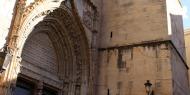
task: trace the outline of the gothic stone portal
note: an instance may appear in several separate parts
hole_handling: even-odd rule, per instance
[[[44,10],[38,13],[34,13],[34,16],[28,16],[25,21],[19,32],[23,35],[19,40],[19,44],[21,49],[20,54],[22,58],[20,70],[21,70],[17,77],[18,77],[16,91],[19,89],[23,91],[23,93],[34,93],[40,95],[46,93],[51,93],[49,95],[52,93],[62,95],[87,95],[91,90],[89,78],[90,77],[89,72],[89,68],[90,64],[88,56],[88,45],[86,37],[84,32],[79,26],[71,12],[63,6],[52,10]],[[31,88],[28,90],[21,88],[26,88]]]

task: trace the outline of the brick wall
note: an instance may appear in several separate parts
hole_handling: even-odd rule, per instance
[[[154,44],[156,45],[151,44],[147,45],[130,47],[131,46],[122,47],[118,48],[106,49],[100,52],[100,63],[99,68],[100,68],[97,86],[98,90],[98,94],[96,95],[106,95],[107,93],[107,89],[109,89],[111,95],[146,95],[144,84],[146,80],[150,80],[153,85],[152,86],[153,89],[155,93],[155,95],[172,95],[172,73],[170,61],[171,61],[170,52],[168,46],[169,45],[162,43],[164,44]]]

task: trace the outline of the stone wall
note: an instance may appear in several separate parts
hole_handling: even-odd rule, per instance
[[[183,22],[182,17],[183,11],[182,6],[179,0],[166,0],[167,6],[167,15],[168,31],[168,35],[169,35],[171,40],[183,58],[185,59],[185,53],[184,44],[185,46],[184,37]]]
[[[77,51],[83,53],[89,52],[89,55],[85,55],[86,56],[76,55],[76,57],[83,58],[78,61],[73,58],[70,58],[71,53],[66,53],[67,57],[63,61],[71,62],[73,60],[80,63],[81,60],[89,58],[87,71],[85,66],[72,69],[78,73],[83,75],[82,94],[87,93],[87,87],[92,88],[97,88],[97,92],[89,91],[89,93],[97,95],[106,95],[109,91],[111,95],[146,95],[144,84],[148,79],[152,84],[155,95],[188,95],[189,93],[187,90],[188,85],[187,78],[187,68],[184,61],[184,49],[180,47],[184,47],[182,25],[180,14],[176,14],[174,10],[180,9],[179,2],[174,2],[178,6],[173,10],[169,10],[174,8],[169,5],[174,0],[74,0],[80,19],[76,19],[76,15],[73,16],[74,20],[80,20],[87,35],[80,36],[85,38],[81,41],[86,41],[85,37],[87,37],[87,43],[83,43],[75,38],[79,37],[78,33],[81,32],[78,26],[72,26],[76,24],[70,23],[70,24],[74,30],[73,34],[77,35],[70,37],[75,47],[70,48],[85,48]],[[22,55],[23,59],[22,63],[26,68],[20,70],[26,75],[31,75],[34,79],[38,79],[40,71],[47,79],[43,81],[47,83],[49,78],[53,77],[52,80],[57,78],[51,74],[56,72],[57,68],[54,67],[55,57],[51,44],[45,42],[49,39],[43,40],[37,38],[26,45],[27,48],[24,48],[25,54]],[[8,78],[9,80],[17,78],[17,76],[14,68],[17,66],[20,61],[21,50],[23,43],[22,41],[25,41],[33,27],[38,21],[34,22],[31,18],[35,17],[41,20],[48,14],[40,11],[53,10],[59,6],[61,1],[58,1],[59,3],[54,2],[54,0],[45,0],[45,2],[40,8],[37,3],[31,4],[26,11],[25,17],[28,17],[24,23],[20,31],[25,32],[18,41],[17,44],[21,45],[15,53],[13,63],[9,71],[7,72],[12,72],[12,77]],[[5,42],[5,41],[12,18],[11,14],[14,6],[14,1],[9,2],[0,1],[0,5],[10,4],[11,6],[7,14],[3,14],[4,16],[4,23],[0,24],[0,42],[0,49]],[[72,73],[68,67],[66,72],[69,76]],[[28,0],[26,6],[36,0]],[[66,46],[62,42],[60,49],[61,50]],[[171,40],[174,44],[173,47],[167,40]],[[31,15],[27,15],[30,13],[30,9],[34,8],[36,10],[31,10]],[[31,73],[30,70],[39,73],[37,74]],[[35,65],[30,65],[31,62],[37,65],[37,69]],[[45,46],[37,41],[42,41],[45,45]],[[57,15],[63,12],[56,11]],[[74,91],[69,89],[70,93],[74,93]],[[50,23],[44,23],[44,27]],[[38,53],[32,54],[34,50]],[[55,86],[56,88],[56,83],[51,82]],[[179,52],[175,51],[175,46]],[[58,17],[61,18],[66,19],[62,16]],[[55,4],[49,3],[53,1]],[[88,45],[88,47],[84,46],[80,45]],[[46,73],[47,67],[49,71]],[[41,19],[37,17],[42,16]],[[46,65],[42,63],[47,62]],[[66,22],[67,25],[70,22]],[[52,25],[56,25],[53,22]],[[64,42],[70,42],[69,40]],[[99,53],[97,50],[99,47]],[[10,75],[6,73],[8,77]],[[80,78],[80,75],[76,76]],[[65,39],[64,35],[62,38]],[[42,51],[45,50],[45,53]],[[67,67],[63,67],[62,69]],[[51,55],[53,56],[46,56]]]
[[[100,68],[99,72],[98,83],[97,82],[98,94],[96,95],[106,95],[108,89],[110,90],[110,94],[113,95],[145,95],[146,93],[145,89],[144,84],[146,80],[150,80],[152,84],[153,90],[155,93],[155,95],[172,95],[172,77],[171,60],[169,48],[167,44],[168,43],[158,43],[150,44],[151,43],[147,44],[132,46],[121,47],[105,48],[100,50],[100,63],[99,68]]]
[[[181,6],[179,1],[167,0],[152,1],[148,0],[138,1],[140,0],[129,0],[125,1],[121,0],[108,0],[110,1],[102,0],[102,20],[101,34],[100,32],[101,38],[99,40],[101,44],[100,46],[99,67],[100,68],[97,86],[98,90],[98,95],[103,95],[107,94],[109,88],[110,93],[115,95],[140,95],[145,94],[144,85],[143,85],[147,80],[151,80],[153,84],[153,89],[157,95],[170,95],[174,94],[179,95],[185,95],[190,92],[186,92],[184,93],[179,89],[188,90],[186,84],[188,84],[187,77],[187,68],[185,60],[184,40],[182,20],[181,13]],[[175,83],[180,84],[182,88],[177,87]],[[181,75],[174,72],[180,71],[183,74]],[[160,44],[152,44],[154,43],[162,43]],[[184,81],[182,83],[178,81]],[[175,49],[176,51],[172,50]]]
[[[37,80],[43,80],[44,83],[51,85],[55,87],[60,88],[61,87],[61,83],[59,79],[58,72],[58,66],[60,66],[58,63],[56,52],[51,40],[50,39],[47,34],[43,33],[36,33],[36,34],[29,37],[24,46],[22,54],[21,71],[20,73],[24,75],[34,79]]]
[[[171,18],[171,22],[172,22],[171,26],[172,30],[172,35],[170,36],[171,38],[171,40],[181,55],[184,59],[186,59],[185,50],[184,45],[185,47],[184,34],[183,27],[182,16],[180,15],[174,15],[170,14]]]
[[[187,64],[186,66],[186,62],[185,64],[183,59],[182,61],[182,58],[180,58],[180,53],[177,53],[175,47],[174,49],[171,45],[170,49],[171,59],[172,74],[173,88],[173,95],[189,95],[190,91],[189,86],[188,69]]]
[[[81,22],[82,23],[86,33],[88,40],[89,45],[91,45],[95,42],[94,41],[93,38],[96,37],[98,37],[100,32],[101,14],[101,4],[100,0],[75,0],[75,3],[78,15],[79,15]],[[98,43],[97,41],[94,43]],[[90,47],[92,46],[90,46],[88,46]]]
[[[168,38],[167,21],[166,4],[165,0],[158,0],[154,1],[146,0],[103,0],[102,3],[102,24],[101,40],[100,38],[101,43],[101,47],[118,46],[129,44],[144,42],[148,41],[159,40],[163,40]]]
[[[20,73],[31,76],[30,78],[35,78],[33,79],[40,80],[38,75],[42,75],[45,78],[43,83],[52,83],[52,81],[57,79],[55,72],[59,70],[59,78],[63,81],[64,79],[64,85],[60,84],[62,89],[64,91],[64,95],[71,94],[83,95],[92,94],[93,90],[93,81],[91,81],[92,77],[91,73],[93,73],[91,69],[90,52],[88,42],[85,34],[73,11],[66,5],[62,2],[57,0],[44,0],[42,3],[41,0],[35,0],[36,2],[28,6],[25,10],[18,8],[19,12],[25,12],[22,14],[17,14],[19,19],[18,19],[13,23],[19,26],[18,28],[19,30],[15,29],[15,30],[11,36],[16,36],[14,41],[9,41],[17,48],[13,53],[13,58],[11,63],[5,73],[2,77],[0,81],[2,85],[0,85],[1,95],[11,95],[17,79]],[[58,58],[60,64],[59,69],[56,68],[54,57],[55,57],[50,43],[47,43],[48,41],[47,37],[41,36],[38,35],[36,39],[31,41],[27,44],[27,40],[29,36],[33,29],[38,31],[44,32],[48,32],[48,33],[54,41],[53,41],[56,46],[56,53],[59,57]],[[25,55],[21,56],[24,43],[26,46],[25,50]],[[53,83],[54,84],[50,86],[59,86]],[[38,41],[42,41],[42,43],[38,43]],[[21,57],[23,57],[23,61],[21,61]],[[48,78],[53,79],[48,81]],[[35,54],[32,52],[35,51]],[[45,38],[45,40],[42,39]],[[22,65],[19,64],[22,63]]]

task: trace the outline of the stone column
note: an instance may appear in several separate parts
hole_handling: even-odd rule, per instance
[[[17,76],[19,72],[20,68],[21,57],[19,56],[18,55],[17,39],[18,37],[17,33],[18,29],[18,26],[20,23],[22,15],[21,16],[22,11],[24,8],[24,3],[22,1],[24,0],[14,0],[10,2],[15,2],[13,3],[17,5],[12,5],[15,6],[15,12],[12,14],[14,14],[12,18],[12,25],[11,25],[9,33],[7,37],[7,41],[6,44],[8,45],[9,49],[8,51],[11,51],[8,53],[12,56],[11,61],[7,61],[8,63],[7,67],[4,71],[0,73],[0,95],[13,95],[14,89],[15,83],[16,85]]]
[[[36,95],[42,95],[43,93],[43,81],[39,81],[37,85],[37,90]]]
[[[69,83],[67,82],[63,82],[62,94],[60,95],[68,95],[69,93]]]
[[[91,85],[90,83],[91,88],[90,86],[91,92],[90,90],[89,95],[94,95],[95,91],[96,87],[95,89],[96,80],[94,79],[96,79],[97,71],[98,67],[97,69],[97,53],[98,55],[97,46],[97,31],[95,30],[92,31],[92,35],[91,50],[91,59],[90,72],[91,72],[90,77],[90,79],[91,83],[90,81]]]
[[[58,91],[58,95],[66,95],[65,90],[64,92],[64,87],[63,87]]]

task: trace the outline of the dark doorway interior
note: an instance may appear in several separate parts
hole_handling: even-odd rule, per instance
[[[26,81],[22,79],[18,78],[16,85],[16,87],[14,91],[14,95],[33,95],[34,89],[34,84]]]
[[[43,87],[43,94],[41,95],[58,95],[57,91],[54,90],[47,87]]]
[[[36,86],[38,85],[37,82],[33,82],[23,78],[19,77],[18,77],[15,90],[14,89],[14,94],[12,95],[36,95],[38,92],[38,95],[58,95],[58,91],[57,89],[52,87],[51,85],[46,85],[48,84],[43,83],[43,90],[42,88],[40,92],[39,90]]]

